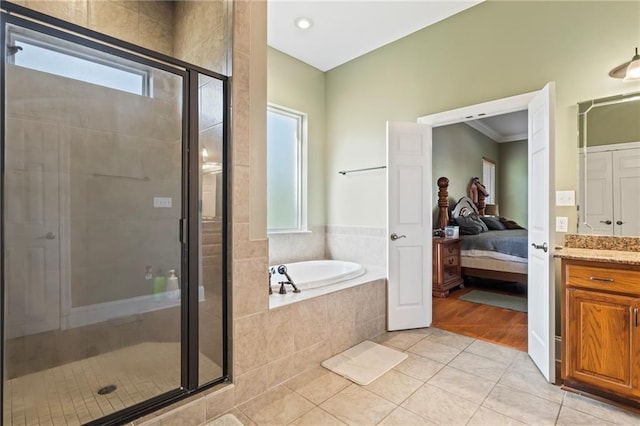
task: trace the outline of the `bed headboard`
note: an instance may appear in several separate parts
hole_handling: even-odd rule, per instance
[[[438,216],[435,229],[442,229],[449,224],[449,208],[448,193],[449,179],[446,177],[440,177],[437,182],[438,188]],[[486,190],[479,190],[477,193],[477,201],[475,204],[478,209],[480,217],[485,215],[485,202]],[[476,178],[472,178],[470,185],[473,184]],[[481,189],[485,189],[483,185]],[[476,182],[477,185],[480,182]]]

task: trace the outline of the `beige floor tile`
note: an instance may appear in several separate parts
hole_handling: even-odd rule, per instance
[[[313,408],[313,404],[308,401],[293,391],[281,385],[276,387],[261,395],[239,406],[240,410],[251,420],[259,426],[264,425],[284,425],[288,424]]]
[[[567,407],[613,423],[619,425],[636,425],[640,424],[640,415],[631,412],[615,406],[576,394],[567,392],[564,398],[563,407]]]
[[[408,352],[407,353],[409,357],[393,369],[415,378],[424,382],[429,379],[445,366],[445,364]]]
[[[352,382],[322,367],[317,367],[294,377],[283,384],[290,389],[295,391],[307,399],[315,404],[320,404],[338,392],[349,386]]]
[[[428,339],[441,344],[461,350],[465,349],[476,340],[472,338],[447,331],[435,328],[433,328],[432,333],[427,336]]]
[[[424,329],[419,329],[419,331],[408,330],[402,331],[386,332],[373,339],[375,342],[403,350],[405,350],[427,336],[431,331],[427,333],[420,331]]]
[[[245,426],[256,426],[254,422],[249,419],[245,414],[241,412],[238,408],[234,408],[227,413],[232,414]]]
[[[420,387],[424,384],[422,381],[401,373],[394,370],[391,370],[370,384],[363,387],[366,389],[396,404],[400,404],[408,397]]]
[[[468,352],[462,352],[448,364],[450,366],[484,378],[492,381],[497,382],[509,366],[510,362],[504,362],[496,361]]]
[[[396,408],[396,405],[355,384],[353,384],[319,406],[343,422],[352,425],[375,425],[388,415],[392,410]]]
[[[480,407],[467,424],[467,426],[525,426],[526,424],[514,419],[501,414],[497,412],[484,407]]]
[[[337,419],[333,416],[320,408],[316,407],[299,418],[289,425],[296,426],[342,426],[346,424]]]
[[[449,366],[447,366],[439,372],[426,383],[432,385],[444,390],[451,390],[455,389],[455,394],[477,404],[481,404],[494,387],[496,382],[475,376],[467,372],[459,370]]]
[[[457,356],[462,351],[460,350],[428,339],[424,339],[407,349],[407,351],[445,364],[449,362]]]
[[[427,383],[407,399],[401,406],[406,409],[412,412],[428,419],[438,424],[463,425],[469,420],[476,411],[479,405],[471,402],[451,392],[449,392]]]
[[[565,393],[560,387],[548,383],[544,377],[530,359],[527,356],[527,359],[515,361],[505,372],[499,380],[499,384],[529,393],[559,404],[562,402]]]
[[[600,426],[606,426],[615,425],[615,424],[600,418],[573,409],[565,406],[560,408],[560,413],[557,420],[556,425],[561,426],[587,425]]]
[[[401,407],[397,407],[393,412],[383,419],[384,420],[377,425],[381,426],[421,426],[436,425],[436,424],[424,418]]]
[[[497,385],[488,396],[482,405],[487,408],[491,409],[507,416],[532,425],[553,425],[557,417],[559,411],[560,405],[522,391],[500,385]]]
[[[466,348],[464,352],[469,352],[478,355],[497,361],[501,361],[510,364],[522,352],[511,348],[480,340],[476,340]]]

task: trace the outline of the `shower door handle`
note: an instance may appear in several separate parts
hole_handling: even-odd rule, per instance
[[[407,236],[403,235],[398,236],[396,233],[392,233],[390,236],[390,239],[393,241],[395,241],[402,238],[407,238],[405,237]]]

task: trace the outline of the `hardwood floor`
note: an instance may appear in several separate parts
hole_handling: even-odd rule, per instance
[[[482,340],[488,341],[517,349],[523,351],[527,351],[527,313],[460,300],[458,298],[474,289],[479,289],[513,295],[519,295],[526,297],[527,292],[525,285],[514,283],[499,283],[482,280],[473,280],[465,284],[465,289],[454,289],[447,298],[433,298],[433,326],[439,328]]]

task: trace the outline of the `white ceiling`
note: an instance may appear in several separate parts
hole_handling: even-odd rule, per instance
[[[499,143],[523,140],[528,138],[527,132],[528,124],[528,110],[523,110],[514,112],[465,122],[468,125],[481,132],[490,138]]]
[[[446,18],[479,3],[484,0],[350,0],[346,1],[334,0],[268,0],[268,45],[300,60],[322,71],[326,71]],[[294,21],[301,16],[313,20],[313,26],[305,31],[294,26]]]

